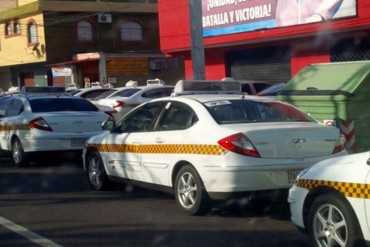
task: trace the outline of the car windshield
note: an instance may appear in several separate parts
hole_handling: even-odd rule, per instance
[[[95,105],[88,101],[80,98],[34,98],[36,99],[31,99],[29,100],[32,111],[33,112],[51,112],[72,111],[99,111],[97,107]]]
[[[281,102],[265,102],[246,100],[224,100],[220,101],[205,102],[205,106],[206,106],[217,123],[222,124],[247,123],[260,122],[275,122],[310,121],[314,121],[309,116],[295,108],[289,105],[285,104]]]

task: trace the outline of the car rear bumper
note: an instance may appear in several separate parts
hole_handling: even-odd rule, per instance
[[[25,138],[21,139],[22,146],[25,152],[29,152],[50,151],[74,150],[82,150],[84,147],[88,138],[93,135],[77,135],[75,136],[56,136]]]
[[[309,163],[302,165],[293,165],[262,167],[254,167],[222,168],[213,168],[202,172],[201,176],[206,189],[208,193],[214,193],[218,192],[225,193],[244,192],[265,190],[284,189],[289,189],[294,184],[295,176],[302,170],[314,164]]]

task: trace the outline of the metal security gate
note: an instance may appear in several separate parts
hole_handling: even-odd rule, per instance
[[[330,52],[331,58],[331,62],[338,62],[355,61],[370,60],[370,38],[364,37],[359,37],[355,38],[342,39],[338,40],[331,46]]]
[[[226,56],[226,60],[227,76],[239,80],[273,81],[276,82],[286,82],[291,79],[291,59],[289,47],[268,47],[266,48],[262,48],[247,50],[229,52]]]

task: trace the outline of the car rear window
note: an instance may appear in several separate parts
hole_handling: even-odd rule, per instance
[[[294,107],[281,102],[263,102],[247,100],[223,100],[221,101],[206,102],[205,105],[209,110],[214,119],[220,124],[264,122],[281,122],[304,121],[315,121],[304,113],[300,111]]]
[[[97,107],[95,105],[88,101],[84,99],[78,98],[38,98],[36,99],[31,99],[29,100],[32,111],[33,112],[51,112],[72,111],[99,111]]]
[[[139,88],[131,88],[127,89],[121,90],[113,94],[112,97],[117,97],[115,96],[124,97],[129,97],[136,93],[137,92],[142,90]]]

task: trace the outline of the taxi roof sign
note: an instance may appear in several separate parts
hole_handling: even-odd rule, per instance
[[[155,79],[148,79],[147,82],[147,86],[156,85],[165,85],[165,82],[162,80],[157,78]]]
[[[231,81],[209,80],[179,80],[175,86],[174,95],[195,94],[241,94],[241,86],[240,82],[236,81]]]
[[[21,91],[23,95],[24,94],[57,94],[66,93],[65,88],[66,87],[58,86],[23,86]]]
[[[127,87],[137,87],[138,86],[138,82],[133,80],[129,80],[125,85]]]

